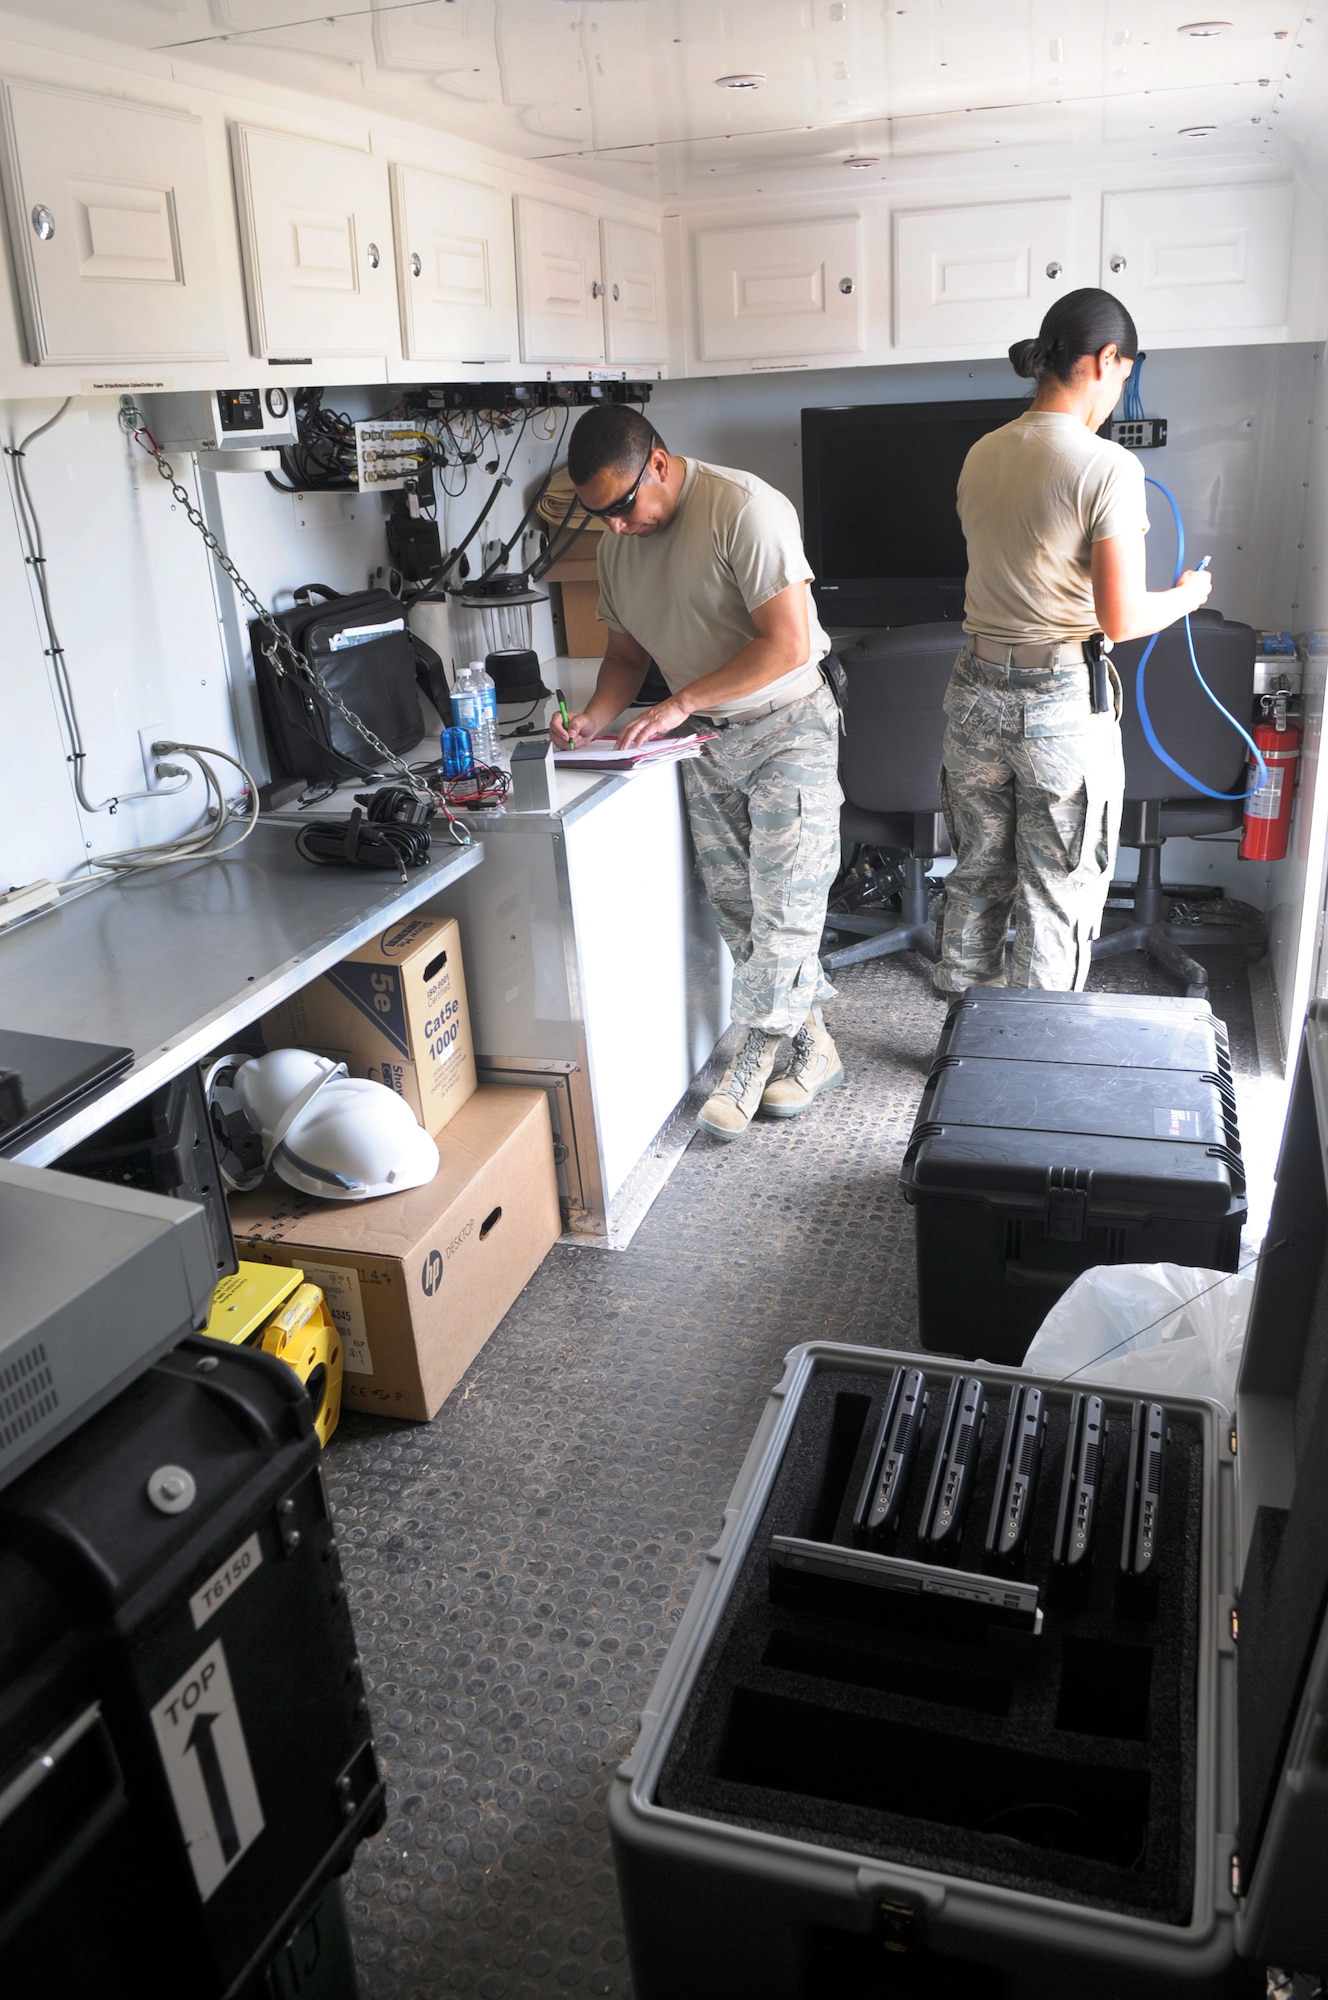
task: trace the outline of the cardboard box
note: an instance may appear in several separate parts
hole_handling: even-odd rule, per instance
[[[559,586],[561,594],[565,652],[568,657],[602,659],[607,646],[608,627],[596,618],[599,593],[597,565],[594,558],[570,557],[564,561],[554,564],[545,575],[545,581]]]
[[[427,1421],[435,1414],[558,1238],[561,1223],[548,1101],[545,1091],[496,1087],[479,1090],[458,1112],[439,1141],[442,1165],[433,1183],[404,1193],[358,1203],[322,1202],[273,1182],[254,1193],[232,1196],[232,1223],[246,1261],[297,1266],[323,1290],[343,1339],[343,1404],[370,1413]]]
[[[260,1024],[266,1048],[300,1047],[347,1062],[350,1075],[382,1082],[404,1097],[428,1132],[435,1138],[473,1094],[477,1083],[457,923],[454,919],[409,918],[395,925],[274,1009]]]

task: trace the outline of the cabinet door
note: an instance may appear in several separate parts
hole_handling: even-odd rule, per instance
[[[197,118],[160,108],[25,82],[4,84],[4,188],[29,355],[33,364],[211,360],[224,357],[226,349],[202,124]]]
[[[527,362],[601,362],[604,357],[604,320],[596,219],[576,210],[520,196],[515,198],[520,322],[522,358]]]
[[[517,342],[515,262],[510,203],[497,189],[394,163],[391,172],[403,353],[412,360],[508,361],[515,355]]]
[[[600,223],[607,351],[608,361],[627,364],[666,361],[668,352],[663,238],[651,229],[606,219]]]
[[[864,344],[860,275],[861,259],[859,217],[841,216],[812,222],[759,224],[697,231],[696,240],[700,350],[706,360],[734,360],[792,356],[817,356],[860,351]]]
[[[901,348],[956,348],[970,352],[1035,334],[1047,308],[1073,281],[1066,274],[1070,220],[1069,199],[1050,199],[897,213],[895,219],[894,268],[895,345]]]
[[[1143,343],[1163,333],[1220,335],[1228,331],[1281,329],[1287,316],[1294,191],[1290,184],[1265,183],[1105,195],[1101,284],[1121,298],[1136,320]]]
[[[253,352],[270,359],[385,356],[397,346],[390,203],[385,166],[365,152],[256,127],[232,126],[233,153]]]

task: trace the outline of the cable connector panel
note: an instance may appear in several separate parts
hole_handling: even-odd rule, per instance
[[[1144,450],[1164,447],[1167,442],[1168,425],[1166,418],[1145,417],[1112,420],[1109,427],[1109,439],[1133,450]]]
[[[430,460],[429,442],[417,423],[409,421],[376,420],[354,423],[357,460],[356,474],[361,491],[372,489],[383,491],[400,490],[417,479]]]

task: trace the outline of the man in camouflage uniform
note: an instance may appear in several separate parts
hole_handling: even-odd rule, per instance
[[[747,1031],[724,1076],[699,1113],[701,1123],[720,1140],[739,1136],[757,1110],[781,1119],[800,1115],[819,1092],[843,1081],[843,1069],[819,1007],[833,993],[817,957],[829,890],[839,862],[838,710],[818,665],[830,647],[815,614],[796,515],[788,499],[751,475],[670,455],[646,419],[625,405],[596,407],[579,421],[569,448],[569,471],[581,503],[607,523],[599,548],[600,615],[611,631],[596,690],[585,711],[570,717],[570,739],[580,743],[600,734],[634,700],[653,657],[671,690],[669,698],[638,714],[618,735],[621,746],[634,748],[685,724],[715,737],[681,767],[698,868],[734,962],[733,1020]],[[773,1075],[776,1053],[785,1034],[793,1044],[780,1075]],[[555,720],[555,743],[569,739]]]
[[[1114,712],[1092,714],[1081,645],[1057,649],[1072,657],[1045,668],[1023,669],[961,652],[945,697],[947,724],[943,751],[942,802],[958,862],[946,881],[938,934],[937,986],[957,994],[976,982],[1072,991],[1083,987],[1114,866],[1124,777],[1119,726],[1120,684],[1109,665]],[[1007,976],[1004,951],[1012,911],[1016,929]]]

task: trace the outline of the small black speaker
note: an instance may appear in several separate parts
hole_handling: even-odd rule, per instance
[[[488,653],[485,663],[486,670],[494,682],[497,702],[501,705],[512,705],[523,702],[532,703],[549,695],[550,691],[543,685],[537,654],[530,648],[508,648]]]

